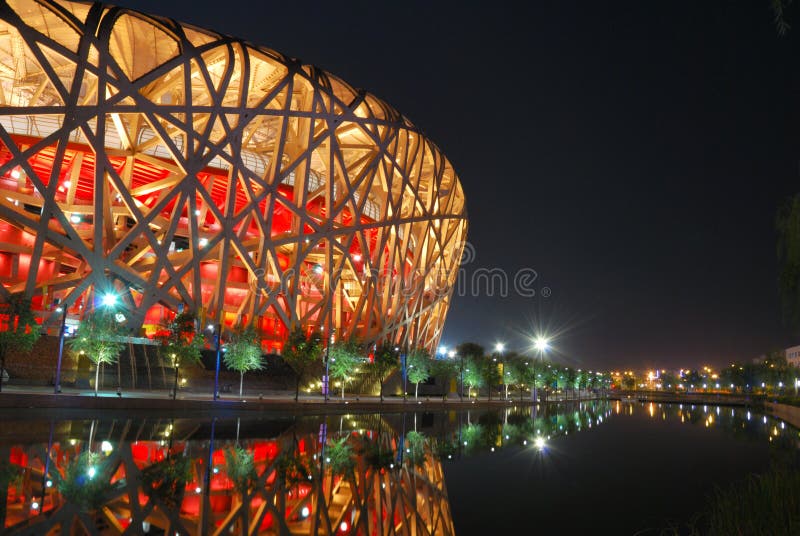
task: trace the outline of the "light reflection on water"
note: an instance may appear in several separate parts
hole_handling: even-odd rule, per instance
[[[502,457],[508,448],[529,458],[513,462],[549,464],[548,457],[563,455],[558,444],[572,434],[587,433],[615,419],[642,418],[724,430],[735,437],[767,441],[780,448],[797,449],[798,431],[778,420],[738,408],[611,401],[595,401],[576,404],[510,408],[492,411],[278,417],[135,419],[47,421],[30,419],[4,422],[15,427],[14,434],[4,433],[0,445],[0,488],[7,487],[5,508],[0,508],[1,525],[11,533],[38,534],[56,530],[77,534],[130,532],[156,534],[242,533],[243,526],[257,534],[319,533],[332,534],[402,533],[413,523],[417,533],[452,534],[463,523],[453,517],[444,474],[458,471],[460,460],[486,455]],[[502,510],[504,504],[486,496],[483,515]]]

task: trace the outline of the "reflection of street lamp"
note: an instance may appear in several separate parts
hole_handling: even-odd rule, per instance
[[[543,362],[543,356],[550,347],[548,339],[540,336],[535,339],[534,346],[540,357]],[[536,380],[535,359],[534,357],[533,376],[532,402],[536,403],[538,399],[537,393]]]

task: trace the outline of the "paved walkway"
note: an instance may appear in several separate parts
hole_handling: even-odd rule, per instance
[[[481,406],[501,407],[515,405],[531,405],[530,399],[501,400],[494,398],[490,402],[485,398],[462,401],[452,394],[445,401],[440,397],[409,397],[405,400],[401,397],[385,397],[383,403],[378,396],[346,396],[344,400],[339,396],[332,397],[326,402],[322,395],[301,394],[298,402],[294,402],[294,392],[284,391],[265,392],[261,395],[246,394],[241,400],[236,393],[223,393],[218,401],[213,401],[208,393],[198,393],[179,391],[177,399],[173,400],[166,391],[124,391],[118,394],[114,391],[100,391],[96,397],[91,389],[64,388],[60,394],[53,394],[53,387],[4,385],[0,397],[0,409],[53,409],[116,410],[229,412],[234,411],[273,411],[299,413],[370,411],[391,411],[459,409]]]

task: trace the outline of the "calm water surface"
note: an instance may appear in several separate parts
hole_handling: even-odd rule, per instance
[[[0,489],[6,489],[6,501],[0,501],[0,527],[13,534],[212,534],[364,534],[368,533],[501,534],[630,534],[684,522],[704,507],[708,493],[755,472],[764,472],[775,459],[798,457],[799,431],[778,420],[739,408],[625,403],[602,401],[542,408],[516,407],[495,411],[309,416],[272,415],[207,418],[136,417],[47,419],[35,415],[9,414],[0,416]]]

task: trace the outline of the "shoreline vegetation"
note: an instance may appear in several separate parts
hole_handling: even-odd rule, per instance
[[[684,525],[671,524],[660,531],[639,531],[637,535],[657,534],[664,536],[789,536],[800,534],[800,464],[798,459],[777,461],[766,473],[749,475],[743,479],[725,487],[717,487],[709,494],[705,506]]]

